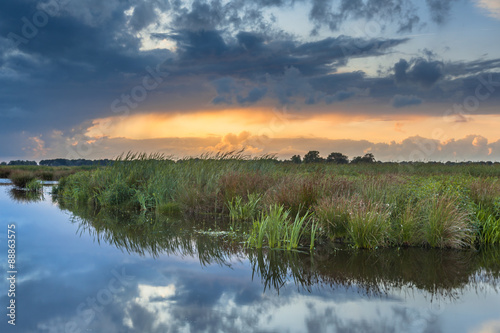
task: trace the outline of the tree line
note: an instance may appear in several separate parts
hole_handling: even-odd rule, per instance
[[[350,160],[349,160],[348,156],[338,152],[333,152],[329,154],[326,158],[321,157],[319,151],[309,151],[302,159],[300,155],[295,155],[291,157],[290,161],[297,164],[304,163],[319,163],[323,162],[339,164],[344,164],[371,163],[375,163],[376,161],[374,155],[371,153],[367,153],[362,156],[357,156]]]
[[[322,163],[345,164],[372,163],[395,163],[393,162],[385,162],[377,161],[372,153],[367,153],[362,156],[357,156],[350,160],[349,160],[348,156],[338,152],[331,152],[326,158],[322,157],[318,151],[309,151],[303,158],[299,155],[293,155],[289,160],[277,160],[274,156],[272,159],[277,162],[292,163],[298,164],[305,163]],[[95,166],[97,165],[104,166],[112,164],[115,160],[103,159],[96,160],[78,159],[71,160],[69,159],[58,158],[56,159],[41,160],[38,164],[36,161],[22,160],[15,160],[8,162],[1,162],[0,165],[19,166],[34,166],[38,165],[43,166]],[[453,165],[476,164],[480,164],[489,165],[498,164],[498,162],[485,161],[477,162],[466,161],[458,162],[439,162],[427,161],[426,164],[440,164]],[[399,164],[407,164],[418,163],[420,162],[395,162]],[[182,163],[182,160],[177,161]]]
[[[38,164],[36,161],[22,160],[13,160],[9,162],[1,162],[0,165],[19,166],[34,166],[38,165],[43,166],[83,166],[106,165],[113,163],[113,160],[105,159],[96,160],[78,159],[72,159],[74,160],[59,158],[57,159],[53,159],[41,160]]]

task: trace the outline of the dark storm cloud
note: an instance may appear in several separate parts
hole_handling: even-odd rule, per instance
[[[309,14],[310,19],[316,24],[313,34],[317,33],[317,30],[323,26],[327,26],[331,30],[336,30],[341,26],[343,22],[349,19],[360,19],[373,20],[379,22],[382,20],[389,21],[393,20],[398,22],[400,32],[407,31],[411,31],[420,20],[416,13],[416,9],[410,1],[404,0],[370,0],[366,1],[358,0],[343,0],[335,7],[336,2],[325,0],[312,0],[312,8]]]
[[[431,88],[437,81],[443,77],[443,63],[439,61],[429,61],[421,58],[419,59],[412,59],[410,63],[403,59],[394,65],[395,80],[398,84],[411,83],[418,85],[423,88]]]
[[[402,60],[391,73],[373,78],[362,72],[337,73],[338,69],[346,66],[352,58],[377,57],[392,51],[410,40],[402,38],[380,39],[343,36],[305,42],[277,28],[265,10],[294,7],[298,3],[311,5],[308,15],[316,29],[326,26],[333,30],[352,19],[365,19],[398,24],[400,31],[410,31],[422,22],[410,0],[322,1],[281,0],[235,1],[224,3],[218,0],[189,2],[173,1],[111,0],[107,1],[85,0],[54,0],[61,4],[57,10],[49,10],[47,1],[0,1],[0,122],[2,138],[7,139],[17,133],[23,133],[24,139],[15,142],[31,142],[33,137],[40,137],[49,146],[53,129],[58,129],[70,139],[81,124],[91,124],[92,119],[117,115],[111,107],[112,102],[130,94],[158,64],[169,76],[141,102],[127,108],[127,112],[147,112],[153,110],[193,111],[210,104],[239,104],[244,106],[265,103],[304,105],[339,103],[366,96],[387,105],[395,95],[413,96],[415,87],[419,88],[418,96],[427,102],[456,100],[474,92],[478,80],[491,74],[496,83],[500,59],[456,63],[444,63],[431,58]],[[153,29],[150,37],[156,40],[166,39],[177,44],[177,50],[143,50],[139,34],[146,35],[145,26]],[[445,22],[454,1],[428,1],[426,5],[432,12],[435,22]],[[48,21],[28,38],[23,32],[28,21],[32,26],[33,16],[45,9]],[[12,149],[3,145],[0,149],[0,154],[11,154]],[[498,94],[491,93],[488,103],[498,98]],[[172,22],[164,23],[164,17],[172,18]]]
[[[0,89],[0,117],[14,109],[25,110],[23,119],[9,117],[1,122],[2,133],[8,137],[17,132],[25,131],[26,138],[43,133],[48,136],[52,128],[65,130],[86,120],[105,115],[111,114],[110,103],[116,98],[140,82],[147,66],[154,66],[168,56],[168,51],[139,51],[140,44],[138,39],[126,29],[126,17],[124,12],[133,2],[126,3],[114,1],[104,3],[92,2],[63,2],[56,12],[37,10],[44,6],[35,1],[2,1],[0,5]],[[33,16],[45,12],[46,23],[26,34],[26,26],[34,24]],[[143,24],[147,18],[142,16]],[[6,147],[1,147],[4,153]],[[140,23],[137,17],[136,24]]]
[[[342,0],[337,2],[326,0],[312,0],[312,7],[309,13],[310,20],[315,24],[315,28],[312,33],[316,34],[319,28],[325,26],[334,31],[338,29],[343,23],[349,19],[362,19],[371,20],[380,24],[381,28],[384,28],[382,22],[393,21],[397,23],[398,27],[398,32],[410,32],[420,25],[421,19],[418,15],[417,9],[414,2],[407,0]],[[426,0],[427,8],[433,21],[438,24],[445,23],[450,13],[453,4],[456,0]]]
[[[412,95],[408,96],[404,95],[395,95],[391,103],[393,107],[398,108],[404,107],[408,106],[419,105],[422,103],[422,99],[416,96]]]
[[[226,41],[219,31],[211,31],[205,30],[197,31],[183,30],[169,36],[177,42],[178,52],[176,59],[167,65],[167,70],[174,76],[196,75],[201,76],[224,76],[225,78],[212,81],[218,95],[211,101],[215,104],[232,104],[234,97],[239,104],[251,104],[260,100],[271,91],[281,104],[292,104],[295,98],[303,98],[307,104],[315,104],[326,99],[328,103],[344,100],[354,95],[352,91],[345,92],[346,85],[342,85],[340,90],[323,83],[336,80],[324,77],[324,73],[336,71],[337,67],[345,65],[349,59],[376,56],[398,45],[405,43],[408,39],[390,39],[386,40],[372,39],[367,40],[343,36],[336,38],[330,38],[308,43],[300,43],[293,40],[270,40],[257,33],[239,32],[234,39]],[[232,78],[250,82],[250,89],[243,93],[241,88]],[[354,77],[359,78],[363,73],[353,73]]]
[[[262,88],[257,87],[250,90],[250,91],[247,96],[248,97],[237,96],[237,100],[239,104],[251,104],[255,103],[264,98],[267,92],[267,88],[266,87],[262,87]]]
[[[347,21],[353,19],[363,19],[378,23],[382,30],[386,22],[394,22],[398,27],[398,32],[410,32],[421,25],[421,19],[414,1],[406,0],[340,0],[336,1],[326,0],[246,0],[232,1],[225,4],[218,0],[205,1],[197,0],[190,5],[177,1],[172,1],[174,17],[174,26],[180,29],[186,29],[197,30],[201,29],[214,30],[220,29],[241,30],[249,29],[263,31],[270,35],[282,33],[282,31],[272,29],[272,23],[265,18],[264,10],[271,9],[289,8],[298,3],[310,6],[308,16],[314,27],[310,34],[316,35],[321,27],[325,27],[332,31],[336,31]],[[454,0],[427,0],[425,6],[434,22],[438,24],[445,23],[453,5]]]
[[[291,39],[287,40],[267,40],[265,44],[261,35],[248,32],[240,32],[235,40],[226,42],[219,31],[211,30],[201,30],[197,31],[183,30],[171,35],[172,39],[176,41],[179,50],[177,59],[170,64],[169,70],[174,73],[183,74],[187,73],[229,75],[240,77],[254,77],[264,74],[283,74],[286,68],[292,66],[296,68],[303,74],[308,76],[320,74],[335,70],[335,66],[344,65],[349,58],[375,56],[391,48],[406,42],[408,39],[392,39],[384,40],[374,39],[366,40],[343,36],[336,38],[328,38],[315,42],[301,44]]]
[[[170,9],[170,5],[168,1],[149,1],[147,2],[143,2],[138,4],[134,9],[130,20],[130,24],[134,30],[138,31],[155,22],[158,20],[158,14],[157,9],[162,11]]]
[[[500,59],[496,58],[497,59],[481,60],[476,60],[467,62],[463,62],[451,63],[445,65],[446,74],[453,76],[460,76],[467,75],[469,76],[475,74],[494,71],[495,72],[500,72]]]
[[[431,14],[432,20],[439,24],[440,24],[444,23],[449,15],[452,5],[457,0],[426,0],[426,2],[429,8]]]

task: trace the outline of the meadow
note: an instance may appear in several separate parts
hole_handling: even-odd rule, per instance
[[[450,165],[419,163],[408,164],[380,163],[338,165],[330,163],[308,163],[296,164],[278,161],[268,156],[250,159],[238,154],[222,154],[172,161],[161,155],[127,154],[109,166],[80,171],[61,178],[59,184],[54,190],[60,201],[67,205],[88,207],[94,210],[119,209],[125,211],[151,213],[199,221],[213,220],[224,221],[230,230],[236,232],[248,248],[311,249],[328,246],[333,243],[343,243],[355,248],[409,247],[466,248],[500,244],[500,165]]]

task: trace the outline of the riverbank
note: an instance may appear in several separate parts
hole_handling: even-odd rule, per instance
[[[27,188],[30,183],[34,184],[34,181],[57,181],[62,178],[83,170],[91,170],[97,168],[93,166],[76,166],[72,167],[60,166],[55,167],[49,166],[33,166],[29,165],[23,166],[16,165],[16,166],[2,166],[0,168],[0,178],[10,179],[13,184],[21,188]]]
[[[500,165],[451,166],[428,164],[371,164],[339,165],[323,163],[300,164],[284,163],[268,158],[249,160],[237,156],[190,159],[175,162],[159,156],[129,155],[110,166],[79,172],[62,178],[56,190],[59,200],[75,205],[92,207],[96,210],[112,208],[133,211],[151,211],[163,215],[181,215],[193,219],[223,219],[231,221],[231,228],[240,232],[248,247],[292,248],[314,248],[318,243],[343,242],[358,248],[370,248],[412,246],[447,248],[459,248],[490,244],[500,244]]]

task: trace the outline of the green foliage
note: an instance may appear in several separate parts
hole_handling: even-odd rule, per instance
[[[249,194],[247,202],[243,203],[243,198],[240,196],[235,197],[228,203],[229,215],[232,221],[245,221],[254,219],[258,214],[258,206],[261,199],[260,194]]]
[[[480,208],[476,215],[476,220],[478,221],[479,229],[479,238],[481,244],[490,245],[495,245],[500,244],[500,219],[494,215],[490,214],[487,210]]]
[[[285,209],[282,205],[274,205],[269,207],[269,211],[261,213],[261,216],[253,222],[253,227],[247,241],[247,246],[258,248],[262,248],[266,243],[269,248],[283,248],[288,250],[297,249],[307,226],[308,226],[311,220],[311,216],[309,212],[302,216],[297,214],[293,220],[290,217],[290,211]]]
[[[340,164],[345,164],[349,163],[349,160],[347,156],[340,153],[339,153],[334,152],[329,154],[326,160],[326,162]]]
[[[326,234],[333,239],[343,237],[346,235],[346,227],[348,223],[349,217],[350,200],[348,198],[340,197],[335,197],[333,198],[322,198],[315,207],[315,211],[319,221]]]
[[[320,155],[318,151],[310,151],[304,156],[303,161],[305,163],[316,163],[323,162],[324,160]]]
[[[318,231],[319,225],[320,224],[314,221],[313,221],[311,226],[310,237],[311,237],[310,242],[310,250],[312,251],[314,249],[316,237]]]
[[[376,162],[373,154],[371,153],[366,153],[365,155],[361,157],[361,156],[354,157],[351,163],[355,164],[360,163],[374,163]]]
[[[440,247],[459,248],[470,244],[470,240],[469,217],[467,212],[460,208],[459,201],[449,195],[444,195],[437,198],[427,201],[423,227],[423,236],[427,243],[432,247]]]
[[[29,191],[34,192],[38,192],[42,191],[43,186],[41,182],[39,180],[35,179],[32,179],[26,186],[26,190]]]
[[[81,172],[62,178],[56,190],[59,200],[95,208],[114,207],[131,211],[154,212],[165,215],[182,214],[204,219],[230,219],[234,221],[252,221],[251,242],[254,247],[268,246],[281,248],[294,247],[293,239],[308,243],[314,248],[313,242],[328,240],[348,242],[355,247],[372,248],[387,246],[406,246],[459,247],[485,243],[495,243],[495,227],[500,216],[500,167],[484,165],[460,166],[418,163],[408,165],[371,163],[346,164],[326,163],[280,163],[267,155],[254,160],[239,153],[234,153],[183,159],[175,162],[162,155],[130,154],[122,156],[111,165]],[[319,153],[311,152],[310,157],[319,157]]]
[[[412,246],[423,244],[424,241],[422,232],[423,218],[422,212],[418,205],[411,201],[407,201],[401,210],[400,214],[398,215],[393,224],[392,237],[392,242],[397,245]]]
[[[9,177],[13,184],[21,188],[26,188],[27,184],[29,183],[35,179],[35,175],[32,172],[28,171],[16,170],[12,172],[11,172],[9,176]]]
[[[319,179],[311,176],[293,177],[283,177],[281,181],[272,189],[267,193],[266,200],[267,205],[271,205],[276,203],[282,205],[287,209],[291,210],[291,214],[304,214],[306,211],[311,209],[316,203],[321,194],[322,187]]]
[[[294,155],[292,156],[290,161],[293,163],[298,164],[302,163],[302,161],[300,155]]]
[[[355,248],[374,248],[387,245],[389,237],[390,225],[388,221],[390,214],[388,208],[384,204],[371,202],[357,201],[353,200],[349,208],[349,216],[345,228],[348,236]]]
[[[158,213],[165,215],[175,216],[180,215],[182,211],[178,203],[173,202],[170,202],[159,205],[157,209]]]

